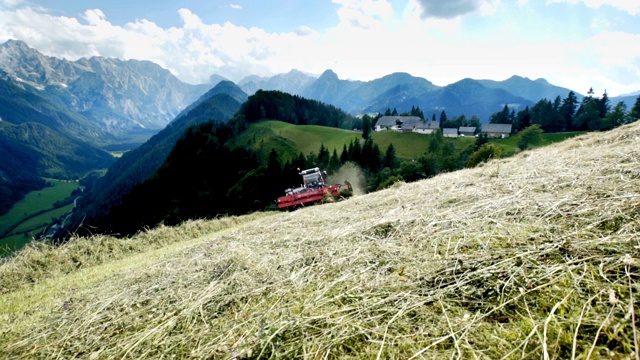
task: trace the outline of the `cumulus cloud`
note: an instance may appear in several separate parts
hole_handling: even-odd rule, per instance
[[[353,27],[365,29],[369,29],[378,26],[380,21],[388,19],[393,15],[393,10],[390,4],[385,0],[333,0],[333,2],[339,5],[338,14],[341,24],[349,27]]]
[[[206,82],[211,74],[215,73],[236,81],[249,74],[264,75],[287,71],[306,61],[307,56],[320,56],[312,43],[318,34],[308,27],[300,27],[291,33],[270,33],[258,28],[246,28],[229,23],[219,24],[207,24],[196,14],[185,8],[178,10],[182,25],[178,27],[162,28],[145,19],[133,21],[123,26],[113,25],[100,9],[89,9],[77,18],[52,15],[46,9],[27,7],[10,10],[0,10],[0,43],[10,39],[22,40],[46,55],[76,60],[82,57],[100,56],[127,59],[149,60],[158,63],[186,82],[195,83]]]
[[[640,14],[640,2],[636,0],[547,0],[546,4],[555,3],[568,3],[572,4],[583,3],[588,7],[597,9],[604,5],[606,5],[625,11],[634,16]]]
[[[439,0],[418,0],[422,8],[422,18],[437,18],[450,19],[470,13],[479,10],[482,6],[484,2],[483,0],[449,0],[445,1]]]
[[[0,7],[14,7],[24,2],[24,0],[0,0]]]
[[[191,10],[184,8],[178,11],[181,22],[173,27],[165,28],[145,19],[133,21],[121,26],[112,24],[101,10],[91,9],[76,18],[54,15],[46,9],[24,6],[13,9],[0,9],[0,43],[10,39],[23,40],[46,55],[76,60],[81,57],[100,56],[153,61],[168,69],[181,80],[192,83],[204,83],[213,73],[237,82],[247,75],[268,76],[296,69],[316,74],[332,68],[342,78],[369,80],[400,71],[423,77],[439,85],[445,85],[466,77],[479,78],[505,79],[515,74],[533,78],[544,77],[553,83],[579,91],[604,84],[612,94],[615,87],[627,93],[640,89],[640,35],[618,32],[604,32],[590,38],[564,39],[523,38],[522,33],[503,31],[512,24],[500,17],[490,26],[475,27],[472,34],[464,33],[462,24],[468,20],[460,16],[471,12],[487,15],[500,4],[500,0],[456,0],[443,7],[444,1],[410,0],[401,12],[394,9],[387,0],[332,0],[337,6],[338,22],[322,32],[303,25],[289,32],[269,32],[261,28],[239,26],[232,23],[208,23]],[[426,10],[430,15],[429,21],[424,20]],[[526,5],[526,0],[520,0],[519,5]]]

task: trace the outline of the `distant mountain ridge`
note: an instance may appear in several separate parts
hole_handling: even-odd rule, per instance
[[[142,183],[153,175],[160,167],[172,151],[179,138],[183,136],[186,130],[191,126],[212,120],[226,122],[236,114],[248,96],[233,83],[229,81],[222,81],[213,88],[204,94],[186,113],[178,115],[170,124],[139,147],[128,152],[114,162],[107,172],[93,187],[79,203],[82,210],[74,213],[73,221],[79,222],[85,219],[89,222],[93,221],[105,215],[114,206],[122,201],[122,197],[129,193],[134,187]]]
[[[536,102],[542,99],[554,100],[558,96],[565,98],[571,90],[566,88],[559,87],[551,84],[546,80],[541,78],[533,80],[515,75],[503,81],[485,80],[476,80],[485,87],[492,89],[502,89],[533,102]],[[576,94],[581,98],[582,96],[577,93]]]
[[[128,136],[134,134],[145,134],[149,136],[161,129],[180,111],[208,89],[208,85],[190,85],[179,80],[167,70],[152,62],[132,60],[125,61],[101,57],[83,58],[73,62],[44,55],[21,41],[10,40],[0,45],[0,69],[18,83],[24,84],[26,89],[65,106],[91,120],[106,132],[117,137]]]
[[[443,110],[450,116],[465,115],[469,117],[476,114],[484,122],[488,121],[490,115],[501,110],[505,104],[515,109],[523,109],[527,106],[531,106],[543,98],[553,99],[558,96],[564,98],[572,90],[553,85],[544,79],[531,80],[520,76],[515,76],[503,81],[464,79],[446,86],[438,86],[425,79],[400,72],[391,74],[369,81],[340,80],[336,73],[329,69],[317,78],[296,70],[269,78],[265,77],[249,76],[237,83],[246,93],[251,95],[259,89],[268,90],[279,90],[336,106],[353,115],[369,113],[383,113],[388,109],[396,109],[400,112],[408,111],[415,105],[425,112],[425,118],[434,115],[439,116]],[[574,91],[580,99],[580,94]]]

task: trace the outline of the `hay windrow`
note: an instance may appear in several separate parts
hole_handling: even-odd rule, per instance
[[[606,133],[588,134],[546,148],[523,152],[511,158],[491,161],[477,168],[447,174],[334,203],[238,222],[224,231],[211,231],[200,240],[174,249],[165,245],[162,255],[152,251],[119,259],[117,268],[111,259],[65,271],[47,271],[59,285],[39,280],[28,286],[12,287],[0,296],[0,358],[163,358],[439,358],[636,358],[638,354],[638,272],[640,268],[640,123]],[[49,290],[47,301],[25,304],[21,296]],[[20,261],[20,255],[1,265],[0,273]],[[73,252],[71,247],[48,251]]]

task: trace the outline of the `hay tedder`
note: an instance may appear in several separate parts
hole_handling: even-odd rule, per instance
[[[303,184],[299,187],[285,189],[285,195],[277,199],[277,204],[280,209],[294,209],[298,207],[308,205],[328,199],[334,200],[339,197],[342,184],[336,184],[330,185],[325,183],[324,176],[326,172],[322,171],[317,167],[298,172],[303,178]]]

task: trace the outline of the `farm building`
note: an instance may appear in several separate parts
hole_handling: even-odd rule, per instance
[[[443,131],[443,136],[453,138],[458,137],[458,129],[456,128],[444,128]]]
[[[416,116],[383,116],[375,123],[375,131],[384,131],[388,130],[402,132],[415,132],[425,134],[430,134],[440,127],[438,121],[426,121]]]
[[[475,136],[476,131],[476,127],[461,127],[460,126],[459,131],[460,136],[471,137]]]
[[[486,133],[488,137],[497,138],[506,138],[510,136],[512,129],[512,124],[497,124],[487,123],[482,125],[482,133]]]

